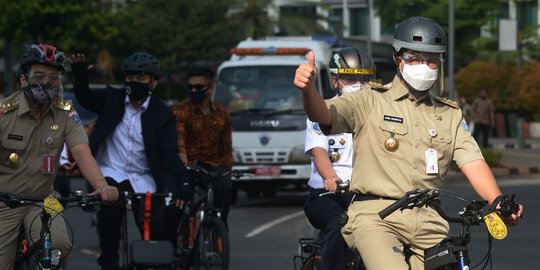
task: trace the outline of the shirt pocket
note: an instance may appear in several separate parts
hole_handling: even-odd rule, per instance
[[[394,158],[403,159],[405,155],[404,145],[405,137],[408,132],[407,126],[401,123],[395,122],[391,122],[382,120],[378,123],[380,130],[377,145],[378,145],[377,149],[383,154],[390,157]],[[395,150],[387,149],[386,144],[387,140],[392,137],[398,142],[398,146]]]
[[[19,160],[17,164],[20,164],[24,162],[23,158],[26,157],[27,141],[20,141],[7,139],[3,139],[1,144],[0,155],[0,164],[7,166],[14,166],[10,161],[10,157],[13,158],[17,156]]]
[[[446,166],[451,161],[452,155],[453,150],[452,137],[451,133],[448,127],[444,127],[439,126],[437,130],[438,135],[431,139],[431,146],[437,151],[439,164],[441,166]]]

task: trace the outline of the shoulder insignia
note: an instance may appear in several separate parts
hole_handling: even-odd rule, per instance
[[[16,100],[11,100],[4,102],[0,102],[0,109],[5,113],[18,109],[19,105],[18,101]]]
[[[313,122],[311,128],[313,131],[314,132],[319,135],[323,133],[322,132],[318,123],[317,122]]]
[[[392,83],[389,83],[384,85],[378,82],[370,81],[366,83],[371,89],[381,91],[385,91],[391,89],[392,85]]]
[[[72,107],[72,101],[70,100],[63,100],[56,103],[55,107],[61,110],[68,111],[70,111]]]
[[[456,101],[449,99],[437,96],[434,96],[434,100],[438,101],[439,102],[449,106],[455,108],[459,109],[459,106]]]

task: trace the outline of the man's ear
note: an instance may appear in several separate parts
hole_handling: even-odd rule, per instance
[[[331,82],[333,87],[333,89],[336,89],[337,91],[338,87],[338,78],[336,76],[332,76],[331,78]]]
[[[154,88],[156,87],[158,83],[157,79],[153,79],[151,83],[150,84],[150,90],[156,89]]]
[[[24,74],[20,74],[18,80],[18,84],[19,88],[20,88],[24,87],[27,83],[28,79],[26,75]]]

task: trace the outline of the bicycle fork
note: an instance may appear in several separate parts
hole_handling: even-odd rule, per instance
[[[40,235],[41,239],[43,239],[40,250],[40,266],[44,269],[52,269],[58,265],[60,260],[61,255],[61,251],[57,249],[52,250],[52,246],[50,234],[50,231],[47,229],[50,218],[50,216],[46,214],[42,214],[41,221],[42,219],[42,225]]]

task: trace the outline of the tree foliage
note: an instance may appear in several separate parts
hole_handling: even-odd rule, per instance
[[[104,0],[95,1],[91,0],[66,1],[60,0],[28,0],[22,1],[0,0],[0,38],[14,42],[18,54],[23,53],[23,44],[38,43],[50,43],[67,52],[78,50],[96,51],[117,34],[118,30],[112,22],[113,16],[113,2]]]
[[[502,4],[507,3],[507,1],[481,0],[455,0],[455,32],[456,66],[458,67],[466,64],[476,58],[478,50],[476,46],[476,41],[480,36],[480,28],[491,20],[495,19]],[[445,30],[448,34],[448,0],[417,0],[413,1],[409,0],[381,0],[374,1],[374,5],[380,15],[385,23],[398,23],[409,17],[416,16],[423,16],[431,18],[438,22]]]
[[[165,73],[178,71],[180,67],[198,61],[222,59],[226,54],[229,48],[237,42],[238,38],[237,26],[230,22],[226,16],[231,0],[172,1],[168,0],[141,0],[127,6],[118,17],[118,22],[122,31],[113,45],[115,55],[124,56],[136,51],[146,51],[155,55],[160,61],[162,69]]]
[[[536,121],[540,121],[540,110],[539,112],[540,104],[540,62],[536,61],[528,62],[523,69],[519,70],[512,74],[509,86],[512,92],[511,94],[520,102],[520,107],[531,113],[532,119]]]
[[[469,103],[474,100],[482,89],[486,90],[491,98],[496,108],[502,110],[516,110],[520,108],[521,101],[516,98],[516,90],[510,82],[512,76],[516,69],[514,63],[498,64],[494,62],[476,61],[471,63],[457,72],[455,76],[455,85],[457,93],[461,96],[465,97]]]

